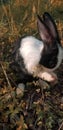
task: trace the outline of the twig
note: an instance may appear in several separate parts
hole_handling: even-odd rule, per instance
[[[4,68],[2,64],[3,63],[0,63],[4,74],[8,84],[8,85],[11,90],[11,85],[9,81],[8,77]]]
[[[44,85],[44,81],[40,79],[39,78],[39,83],[41,88],[42,98],[41,96],[42,102],[43,107],[44,105],[44,89],[43,91]]]
[[[31,96],[30,98],[29,109],[31,109],[32,108],[33,98],[35,94],[35,91]]]
[[[63,125],[63,122],[62,122],[58,130],[62,130],[61,129]]]
[[[10,80],[13,84],[16,88],[17,86],[17,85],[9,75],[8,75]]]

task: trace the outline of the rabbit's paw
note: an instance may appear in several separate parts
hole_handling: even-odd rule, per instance
[[[40,78],[44,80],[49,82],[53,82],[57,81],[57,77],[54,73],[42,72],[44,73],[40,73]]]

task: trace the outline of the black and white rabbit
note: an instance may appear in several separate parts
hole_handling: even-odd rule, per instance
[[[41,18],[38,14],[37,19],[37,25],[38,29],[41,39],[42,40],[39,40],[36,38],[32,36],[28,36],[21,39],[17,42],[16,49],[15,48],[13,55],[14,53],[14,62],[16,66],[17,70],[21,76],[21,78],[25,80],[26,79],[31,75],[33,76],[34,75],[37,77],[49,82],[54,82],[57,78],[56,74],[53,73],[53,71],[57,69],[61,63],[63,58],[63,49],[60,43],[59,36],[58,34],[56,25],[54,21],[50,15],[50,14],[46,12],[43,14],[43,18]]]

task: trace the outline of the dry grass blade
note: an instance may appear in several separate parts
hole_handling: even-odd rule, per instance
[[[58,130],[61,130],[63,127],[63,122],[62,122]]]
[[[6,72],[2,63],[0,63],[4,74],[7,82],[8,83],[8,87],[11,89],[12,89],[9,79]]]

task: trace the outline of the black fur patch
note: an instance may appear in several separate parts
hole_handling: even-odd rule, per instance
[[[57,60],[58,52],[58,48],[57,43],[54,42],[53,44],[48,46],[46,42],[44,48],[44,50],[42,52],[42,56],[40,60],[40,64],[41,64],[48,68],[53,68],[57,65],[58,59]]]
[[[15,64],[17,68],[18,66],[18,71],[23,71],[21,72],[27,73],[27,70],[25,69],[24,60],[20,54],[19,49],[21,45],[21,39],[19,39],[15,42],[15,46],[14,49],[12,53],[12,59],[13,57],[14,66]]]

